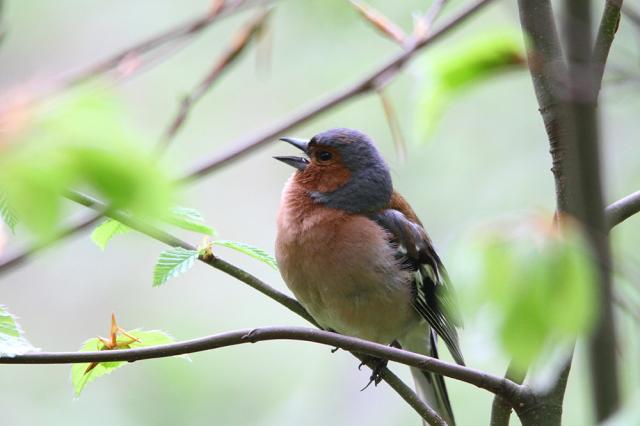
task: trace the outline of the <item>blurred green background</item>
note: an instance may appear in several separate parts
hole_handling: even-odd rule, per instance
[[[262,425],[419,425],[416,414],[385,385],[359,392],[369,376],[348,353],[306,343],[270,342],[194,354],[191,363],[176,359],[138,362],[90,384],[79,398],[73,398],[69,366],[0,366],[1,425]],[[341,106],[290,132],[290,136],[307,137],[331,127],[354,127],[372,135],[390,163],[396,188],[413,204],[446,263],[467,232],[485,223],[533,210],[553,211],[554,193],[547,142],[527,71],[504,73],[456,97],[427,143],[419,133],[417,106],[428,93],[423,89],[430,57],[495,28],[519,28],[514,2],[498,2],[416,58],[387,90],[397,110],[408,147],[407,161],[398,160],[379,98],[367,95]],[[114,239],[103,253],[84,234],[70,239],[0,278],[0,301],[16,314],[33,345],[51,351],[76,350],[86,338],[107,334],[110,313],[115,312],[123,328],[163,329],[181,340],[229,330],[267,325],[307,325],[274,302],[220,272],[202,265],[159,288],[151,288],[152,267],[164,245],[134,233]],[[353,82],[399,49],[373,31],[346,1],[337,0],[278,1],[270,26],[272,54],[268,68],[257,63],[253,47],[197,106],[164,158],[165,167],[179,175],[204,159],[233,147],[233,140],[257,132],[325,94]],[[90,64],[159,31],[208,10],[210,0],[160,1],[89,0],[9,1],[5,3],[4,20],[8,33],[0,48],[0,95],[44,82],[52,76]],[[291,152],[286,145],[274,143],[188,187],[182,204],[199,209],[222,238],[246,242],[273,251],[276,212],[281,189],[291,170],[270,157]],[[249,10],[217,24],[170,60],[114,88],[133,123],[147,135],[149,151],[175,113],[179,98],[193,87],[227,46],[234,32],[253,14]],[[624,20],[614,46],[601,103],[606,198],[610,202],[640,188],[640,146],[637,142],[637,117],[640,110],[637,81],[618,81],[616,70],[638,71],[637,30]],[[462,345],[468,365],[502,375],[507,359],[493,350],[481,321],[469,323],[462,335]],[[579,343],[565,402],[565,424],[590,424],[591,418],[583,346]],[[469,385],[447,381],[459,425],[487,424],[492,396]],[[640,234],[640,218],[636,216],[612,232],[617,272],[627,282],[637,281],[640,266],[636,249]],[[618,315],[624,386],[630,391],[639,378],[637,329],[626,315]],[[259,262],[221,247],[216,252],[281,290],[288,291],[278,274]],[[413,11],[426,9],[428,2],[416,0],[395,2],[369,1],[408,30]],[[25,244],[19,234],[9,239],[7,251]],[[410,380],[407,367],[391,366],[401,377]],[[184,238],[197,245],[201,237],[183,232]],[[455,1],[445,10],[447,15],[465,2]],[[86,212],[69,205],[69,217]]]

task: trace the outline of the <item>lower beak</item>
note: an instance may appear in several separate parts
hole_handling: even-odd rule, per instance
[[[288,156],[277,156],[273,158],[293,167],[301,171],[302,171],[307,167],[309,163],[308,159],[302,157]]]

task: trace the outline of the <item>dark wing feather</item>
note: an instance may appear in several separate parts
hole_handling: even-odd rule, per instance
[[[397,249],[397,258],[405,268],[414,272],[413,284],[414,288],[413,306],[425,319],[437,334],[443,339],[454,359],[458,364],[465,365],[459,345],[456,327],[461,325],[453,300],[451,287],[448,283],[446,271],[429,238],[422,226],[409,220],[402,212],[394,209],[387,209],[371,215],[371,218],[391,234],[391,242]]]

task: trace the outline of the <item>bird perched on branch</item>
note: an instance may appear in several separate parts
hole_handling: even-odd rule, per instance
[[[308,140],[289,138],[280,139],[303,151],[304,156],[281,156],[275,158],[297,169],[283,190],[277,225],[276,256],[283,279],[299,301],[323,328],[384,344],[392,344],[429,356],[438,357],[437,342],[439,337],[443,340],[457,363],[464,364],[458,341],[456,327],[460,325],[453,304],[445,269],[420,221],[407,201],[394,190],[388,167],[370,138],[361,132],[348,129],[332,129],[319,134]],[[418,394],[450,424],[454,424],[453,412],[442,376],[412,368]]]

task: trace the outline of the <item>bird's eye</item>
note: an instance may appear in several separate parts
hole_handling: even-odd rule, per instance
[[[331,160],[333,156],[331,152],[325,151],[320,151],[316,154],[316,159],[317,157],[318,161],[325,162]]]

